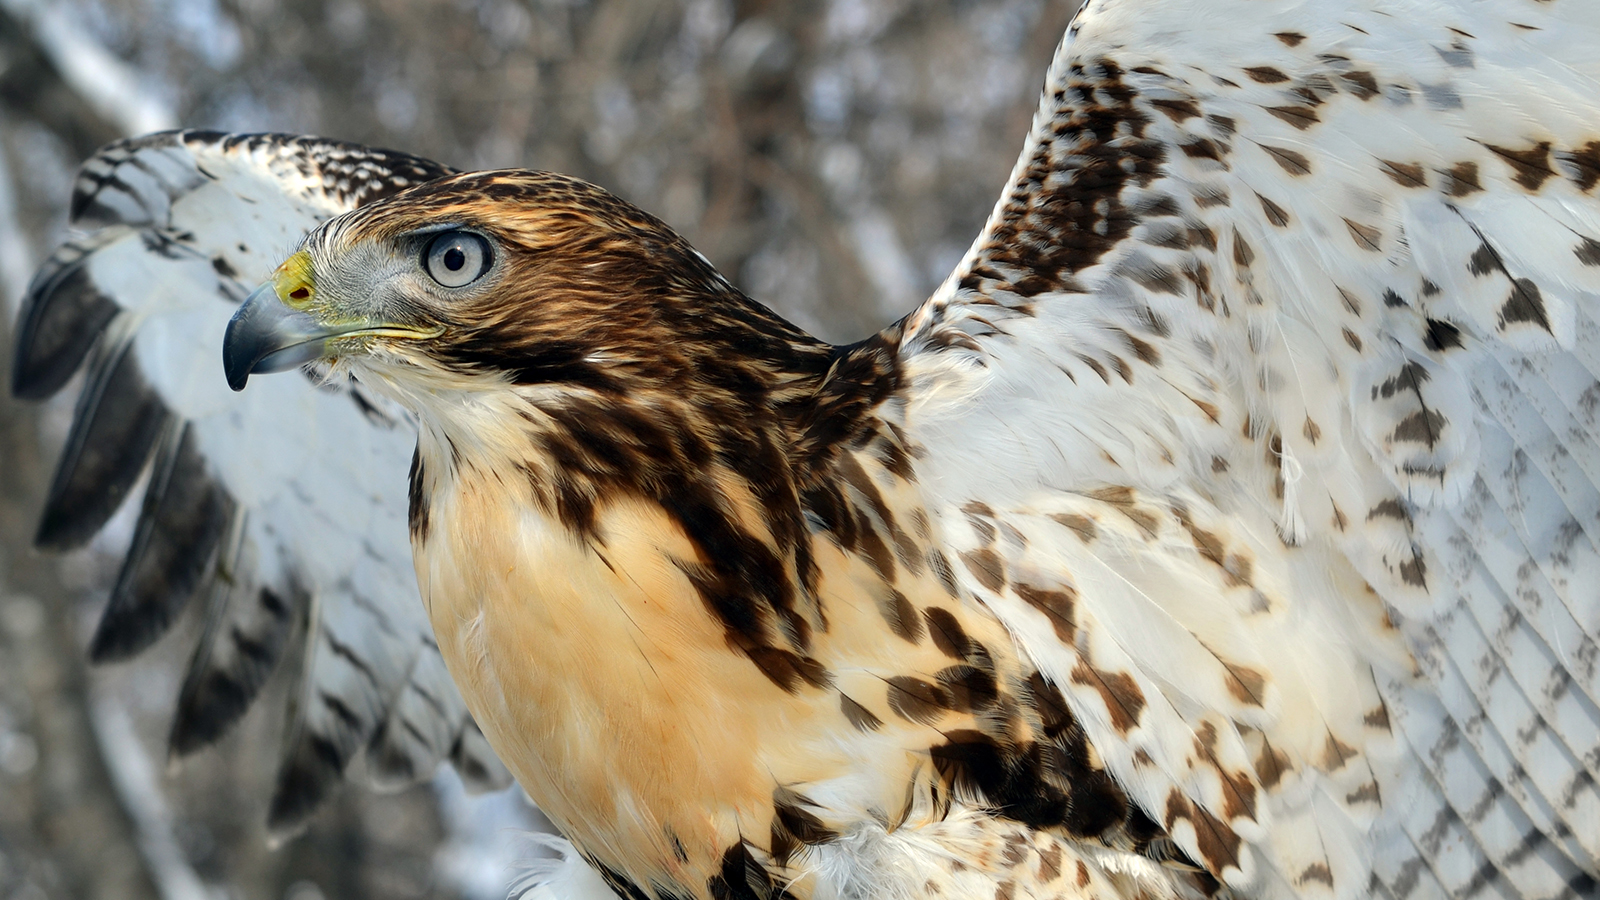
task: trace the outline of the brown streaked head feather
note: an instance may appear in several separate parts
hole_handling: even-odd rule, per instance
[[[360,241],[404,246],[409,234],[434,234],[446,223],[487,236],[502,257],[481,288],[422,312],[450,330],[428,350],[441,363],[465,372],[490,371],[517,385],[558,383],[612,395],[643,387],[682,388],[686,382],[736,395],[765,391],[788,377],[814,375],[830,356],[830,349],[738,292],[697,252],[661,221],[596,186],[557,174],[516,170],[472,173],[438,180],[325,225],[308,240],[309,247],[334,252]],[[761,360],[765,371],[751,371],[736,364],[739,359]],[[713,357],[737,351],[719,365]]]

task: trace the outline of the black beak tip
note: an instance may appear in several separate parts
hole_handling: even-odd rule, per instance
[[[287,371],[323,357],[329,341],[340,333],[331,331],[306,312],[290,309],[278,300],[269,282],[257,289],[240,307],[229,322],[223,339],[222,354],[224,373],[230,388],[236,392],[244,390],[250,375]]]
[[[241,352],[239,329],[240,320],[237,316],[228,323],[223,346],[223,357],[224,373],[230,388],[236,392],[243,391],[257,359],[247,359],[248,354]]]

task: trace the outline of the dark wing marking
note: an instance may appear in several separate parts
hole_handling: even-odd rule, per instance
[[[1233,888],[1253,896],[1586,896],[1600,871],[1600,381],[1600,197],[1589,161],[1600,142],[1600,71],[1589,49],[1600,34],[1600,12],[1580,4],[1523,4],[1516,24],[1481,4],[1440,0],[1403,24],[1377,3],[1306,4],[1274,13],[1244,0],[1212,0],[1206,7],[1226,28],[1199,27],[1190,7],[1148,0],[1090,0],[1055,60],[1030,140],[983,235],[940,292],[905,320],[899,360],[909,385],[905,430],[926,453],[917,461],[965,587],[995,609],[1064,694],[1112,772],[1188,854]],[[959,512],[972,500],[987,503],[1027,544],[973,545]],[[1020,571],[1036,589],[1073,590],[1075,630],[1063,637],[1015,584]],[[1139,691],[1140,708],[1118,704],[1116,685]]]

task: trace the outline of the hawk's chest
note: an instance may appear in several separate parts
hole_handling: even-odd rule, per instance
[[[913,558],[915,537],[867,540],[873,530],[891,531],[893,495],[862,502],[849,533],[872,552],[857,552],[825,535],[808,544],[817,570],[815,628],[801,639],[771,628],[772,646],[752,646],[706,592],[707,553],[689,538],[687,523],[656,503],[625,492],[596,498],[593,526],[584,532],[565,523],[538,497],[540,480],[560,477],[556,471],[440,460],[422,459],[428,526],[415,536],[417,573],[442,654],[485,735],[533,799],[591,859],[632,884],[658,884],[688,896],[710,896],[733,854],[745,854],[780,873],[791,855],[832,839],[860,822],[901,822],[937,776],[928,751],[952,730],[975,729],[995,716],[969,702],[971,692],[940,688],[940,678],[978,679],[978,695],[1022,684],[1009,638],[994,620],[962,604],[933,567]],[[735,500],[726,507],[752,535],[761,527]],[[875,474],[855,467],[851,492],[866,491]],[[960,660],[969,656],[987,668],[980,673]]]
[[[651,880],[703,887],[722,865],[719,855],[754,834],[764,849],[774,816],[774,795],[781,785],[820,783],[847,776],[867,783],[876,779],[860,770],[859,757],[873,755],[856,743],[898,740],[893,735],[853,732],[836,693],[800,682],[784,688],[731,641],[688,574],[701,556],[672,516],[650,501],[619,495],[599,503],[593,536],[581,536],[537,503],[522,472],[515,483],[466,463],[447,475],[442,463],[427,495],[429,527],[414,543],[418,577],[442,653],[481,729],[529,794],[584,852],[636,884]],[[884,780],[903,793],[912,763],[903,752]]]
[[[750,751],[773,716],[805,718],[805,713],[732,652],[672,560],[691,551],[658,512],[641,503],[621,502],[608,509],[610,540],[597,547],[538,509],[523,491],[465,471],[433,493],[430,536],[415,545],[419,579],[442,654],[485,735],[534,800],[584,851],[636,878],[686,863],[681,846],[718,844],[730,817],[755,816],[771,795],[771,782]],[[704,874],[685,872],[690,882],[704,882]]]

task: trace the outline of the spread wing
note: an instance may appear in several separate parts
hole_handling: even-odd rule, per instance
[[[1005,621],[1035,660],[1062,688],[1110,768],[1193,859],[1249,897],[1592,897],[1600,870],[1600,418],[1600,57],[1600,6],[1572,2],[1260,4],[1090,0],[1056,57],[1029,143],[986,230],[940,292],[903,323],[902,366],[910,386],[905,418],[923,480],[965,584]]]
[[[98,532],[131,491],[144,490],[133,540],[90,648],[97,662],[125,658],[146,649],[191,603],[200,606],[205,625],[178,699],[170,740],[174,753],[188,753],[216,739],[242,715],[274,668],[285,659],[303,660],[270,822],[279,831],[299,826],[363,747],[379,785],[397,785],[428,776],[448,756],[473,783],[503,785],[509,781],[468,715],[433,642],[415,582],[406,524],[406,473],[416,436],[409,416],[354,384],[316,387],[309,378],[269,379],[238,396],[227,390],[218,356],[224,328],[236,306],[319,221],[450,171],[417,157],[312,138],[182,131],[111,144],[82,167],[69,212],[79,235],[53,253],[30,285],[20,325],[12,390],[22,398],[54,395],[82,369],[82,387],[36,540],[42,548],[81,546]]]

